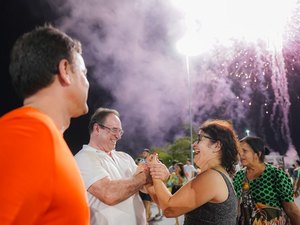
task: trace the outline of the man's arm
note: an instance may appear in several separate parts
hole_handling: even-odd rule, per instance
[[[138,191],[143,187],[143,185],[147,184],[151,178],[149,172],[142,172],[137,174],[130,178],[115,180],[111,180],[110,178],[106,177],[103,178],[99,180],[94,183],[88,188],[88,192],[89,192],[96,197],[101,201],[108,205],[114,205],[119,203],[125,200],[134,194]]]
[[[10,119],[2,120],[0,124],[0,134],[1,138],[0,145],[0,175],[1,179],[0,192],[0,224],[5,225],[18,224],[27,225],[34,224],[37,217],[43,214],[47,209],[46,207],[50,204],[53,186],[53,182],[54,149],[52,143],[55,137],[51,134],[51,130],[42,122],[34,118],[27,117],[19,117],[19,119]],[[39,151],[42,145],[44,151]],[[41,204],[41,199],[43,199],[44,204]]]

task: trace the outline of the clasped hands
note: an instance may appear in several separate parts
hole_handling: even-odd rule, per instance
[[[147,174],[153,179],[159,179],[163,181],[165,181],[169,178],[170,174],[168,169],[163,163],[159,161],[157,153],[153,153],[146,158],[146,163],[140,163],[138,167],[135,174],[137,174],[143,172]]]

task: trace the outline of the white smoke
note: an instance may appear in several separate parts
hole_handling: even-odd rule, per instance
[[[67,0],[54,0],[48,2],[61,16],[56,24],[67,32],[77,37],[83,44],[84,58],[88,67],[92,69],[89,75],[96,81],[99,88],[107,90],[113,97],[113,105],[121,114],[125,136],[126,146],[132,149],[137,148],[143,148],[142,144],[160,145],[164,143],[170,130],[180,131],[182,124],[187,124],[189,120],[188,107],[191,100],[193,116],[193,124],[196,128],[204,119],[215,117],[231,119],[236,127],[241,125],[250,126],[253,121],[258,122],[263,120],[264,109],[260,108],[260,115],[252,121],[247,117],[247,112],[254,104],[252,84],[257,82],[258,86],[264,86],[266,81],[261,75],[264,71],[260,68],[255,68],[255,61],[251,62],[254,69],[250,69],[237,59],[237,55],[249,59],[248,53],[240,54],[242,47],[230,48],[232,47],[217,46],[209,52],[196,57],[191,57],[189,62],[191,82],[191,90],[188,83],[185,56],[176,51],[175,45],[184,32],[182,15],[173,7],[169,1],[147,0]],[[268,101],[267,91],[261,90],[262,96]],[[257,78],[246,77],[252,74]],[[262,64],[261,60],[257,58],[258,64]],[[251,66],[249,60],[246,64]],[[191,99],[188,98],[191,91]]]

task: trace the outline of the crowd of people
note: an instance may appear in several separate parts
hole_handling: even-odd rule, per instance
[[[293,183],[293,190],[295,197],[298,197],[300,194],[300,159],[298,159],[297,161],[296,159],[296,164],[293,164],[288,170],[288,174]]]
[[[74,157],[63,137],[63,133],[69,126],[71,118],[75,118],[88,112],[87,99],[89,84],[86,76],[87,72],[83,58],[80,43],[58,29],[49,25],[45,25],[21,36],[15,44],[12,50],[10,65],[10,73],[16,90],[24,100],[24,106],[10,112],[0,118],[0,175],[1,179],[0,192],[0,225],[32,225],[36,224],[51,225],[147,225],[152,218],[151,205],[153,201],[158,207],[157,216],[175,217],[184,215],[184,225],[234,225],[267,224],[264,220],[273,221],[268,224],[300,225],[300,212],[293,198],[299,194],[300,176],[299,164],[291,173],[292,179],[283,171],[265,162],[266,145],[261,138],[248,136],[239,140],[231,122],[226,120],[207,120],[202,123],[197,133],[198,137],[192,145],[195,155],[192,159],[186,159],[185,165],[175,159],[169,168],[159,160],[159,156],[148,149],[143,149],[141,159],[136,161],[127,153],[116,150],[116,145],[124,133],[119,112],[114,109],[101,107],[95,110],[88,125],[90,139]],[[281,214],[273,218],[264,218],[260,212],[267,213],[269,209]],[[235,171],[239,161],[242,169]],[[176,225],[180,222],[176,218]]]

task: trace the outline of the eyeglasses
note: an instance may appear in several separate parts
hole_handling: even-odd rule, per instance
[[[198,134],[198,137],[196,141],[195,141],[198,145],[199,143],[202,139],[202,138],[206,138],[211,140],[216,141],[216,140],[208,136],[204,135],[202,135]]]
[[[193,150],[193,154],[196,155],[200,153],[200,151],[197,151]]]
[[[114,134],[119,134],[121,137],[124,133],[124,130],[123,129],[115,128],[110,128],[102,124],[97,123],[99,126],[106,129],[110,132]]]

